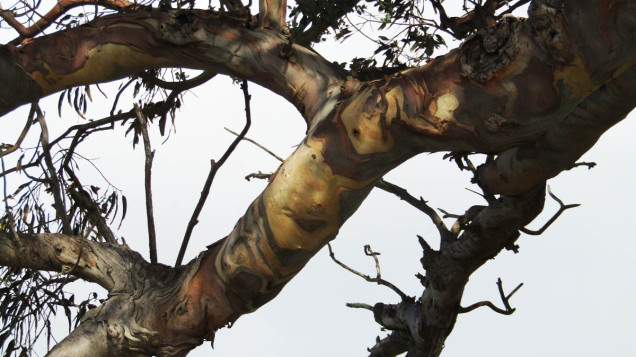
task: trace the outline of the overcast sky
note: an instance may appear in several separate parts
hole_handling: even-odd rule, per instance
[[[636,356],[635,327],[636,238],[630,225],[634,220],[633,203],[636,199],[633,134],[636,126],[633,115],[609,131],[582,160],[599,163],[595,169],[577,168],[548,181],[554,193],[567,203],[579,203],[583,206],[568,211],[540,237],[521,235],[519,255],[506,250],[471,277],[462,302],[466,306],[486,298],[501,306],[495,282],[501,276],[507,291],[523,281],[524,286],[510,301],[517,310],[512,316],[502,316],[484,308],[460,316],[442,355],[446,357],[498,356]],[[207,343],[194,351],[191,356],[366,356],[366,348],[372,346],[377,335],[383,336],[370,311],[345,308],[345,302],[398,303],[399,297],[387,288],[370,284],[335,265],[323,249],[277,298],[254,313],[240,318],[232,328],[218,331],[214,352]],[[163,145],[157,129],[152,131],[155,154],[153,180],[160,262],[173,265],[186,226],[208,171],[210,159],[218,159],[233,136],[223,130],[223,126],[239,132],[244,122],[242,91],[227,78],[216,78],[192,95],[188,95],[175,123],[176,130]],[[352,267],[373,275],[374,263],[362,253],[365,243],[380,252],[383,276],[409,294],[419,296],[423,290],[415,274],[422,271],[416,233],[426,238],[434,247],[438,242],[437,234],[428,217],[386,193],[374,190],[355,215],[345,224],[333,245],[338,258]],[[246,181],[242,178],[251,172],[273,172],[279,163],[263,151],[244,141],[221,170],[186,254],[186,262],[214,241],[228,234],[250,203],[265,188],[265,181]],[[124,137],[122,129],[101,134],[79,148],[82,154],[95,160],[114,185],[123,190],[129,201],[129,213],[118,234],[147,258],[147,239],[143,195],[143,147],[131,150],[132,137]],[[453,163],[441,160],[442,154],[419,155],[385,177],[429,201],[429,205],[460,214],[473,204],[482,204],[480,197],[470,192],[470,176],[459,171]],[[285,158],[303,138],[305,130],[303,119],[289,103],[251,84],[253,123],[249,136]],[[342,61],[355,56],[366,56],[370,49],[361,41],[343,44],[325,43],[316,48],[328,59]],[[51,131],[58,131],[82,121],[67,107],[61,120],[57,115],[57,94],[43,101]],[[1,118],[0,142],[13,143],[26,118],[26,107]],[[558,208],[548,199],[544,212],[530,227],[539,228]],[[99,181],[97,173],[86,165],[81,174]],[[64,319],[55,323],[61,334],[69,328]],[[96,104],[95,120],[108,112]],[[82,287],[77,297],[83,297],[96,288]],[[35,127],[28,136],[33,141],[39,134]],[[124,110],[131,104],[121,101]],[[9,185],[18,183],[15,177]]]

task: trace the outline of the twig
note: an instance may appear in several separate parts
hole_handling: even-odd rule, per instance
[[[139,73],[140,78],[164,89],[181,92],[182,91],[187,90],[200,85],[215,77],[217,73],[210,71],[204,71],[193,78],[182,81],[172,82],[165,81],[161,79],[154,77],[146,72]]]
[[[181,265],[188,244],[195,225],[198,223],[198,217],[208,197],[212,183],[217,172],[232,153],[240,142],[246,135],[251,125],[251,115],[250,102],[251,96],[248,90],[248,84],[247,80],[243,80],[241,87],[244,97],[246,117],[246,124],[241,132],[230,145],[217,163],[213,159],[211,163],[211,168],[203,188],[200,198],[187,227],[176,261],[175,266]]]
[[[278,160],[278,161],[283,162],[284,160],[280,157],[268,149],[264,146],[254,140],[250,138],[244,137],[245,138],[241,139],[249,142],[255,145],[263,150]],[[229,132],[235,135],[236,136],[240,136],[237,133],[225,127],[224,129]]]
[[[15,243],[18,247],[22,248],[22,244],[16,229],[15,221],[12,214],[8,203],[7,186],[7,181],[6,176],[3,176],[3,180],[4,184],[3,189],[3,194],[5,205],[5,209],[8,221],[9,221],[9,225],[13,234],[13,238],[15,239]],[[5,171],[4,157],[0,156],[0,161],[3,171]]]
[[[566,169],[569,170],[578,167],[582,166],[586,166],[588,169],[589,170],[593,168],[598,165],[594,162],[580,162],[572,164],[569,168]]]
[[[376,187],[393,194],[405,201],[417,209],[429,216],[431,220],[432,220],[438,231],[442,240],[448,242],[454,240],[451,233],[435,210],[428,205],[426,201],[421,198],[417,199],[413,196],[409,194],[407,190],[399,186],[382,179],[375,184]]]
[[[145,190],[146,204],[147,222],[149,238],[149,250],[151,263],[156,264],[157,262],[157,256],[156,235],[153,206],[151,181],[152,164],[154,157],[154,150],[152,152],[150,140],[147,128],[147,122],[145,116],[141,111],[140,107],[135,102],[134,108],[140,127],[144,144],[145,160]]]
[[[40,141],[42,146],[45,164],[48,171],[47,178],[49,182],[54,199],[54,206],[62,224],[63,233],[68,234],[72,234],[72,231],[69,219],[66,214],[66,210],[62,195],[62,188],[57,176],[57,173],[54,166],[50,152],[49,137],[48,130],[44,116],[37,103],[32,104],[32,113],[37,113],[37,118],[42,130]]]
[[[500,297],[504,305],[504,309],[499,308],[489,301],[481,301],[471,305],[468,307],[459,307],[458,313],[466,313],[476,309],[483,306],[487,306],[496,312],[505,315],[510,315],[516,311],[516,309],[510,306],[509,299],[524,285],[521,283],[507,295],[504,292],[501,278],[498,278],[497,284]]]
[[[339,261],[335,256],[330,243],[328,243],[329,254],[333,261],[345,269],[369,282],[374,282],[379,285],[383,285],[388,287],[396,293],[401,297],[403,301],[411,300],[411,298],[394,285],[391,283],[381,278],[381,274],[379,262],[377,256],[381,253],[373,252],[369,245],[365,245],[364,249],[366,256],[372,256],[375,261],[377,277],[376,278],[372,278],[351,268],[345,264]]]
[[[346,306],[351,308],[355,308],[366,309],[372,311],[373,311],[373,307],[370,305],[363,303],[346,303]]]
[[[552,193],[550,188],[548,185],[548,193],[555,201],[559,203],[560,207],[558,211],[538,230],[535,231],[524,228],[520,229],[520,231],[526,234],[531,235],[540,235],[545,232],[545,231],[551,224],[555,222],[564,211],[568,209],[573,208],[580,206],[580,204],[572,204],[566,205],[556,196]]]
[[[267,173],[263,173],[259,171],[258,173],[252,173],[245,176],[245,178],[248,182],[249,181],[253,178],[260,179],[270,179],[272,175],[273,174]]]
[[[7,155],[19,148],[21,144],[33,123],[33,119],[31,115],[27,121],[24,128],[23,129],[15,144],[6,146],[5,145],[4,150],[0,151],[0,157]]]

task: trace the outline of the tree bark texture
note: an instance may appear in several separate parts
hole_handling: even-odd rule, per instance
[[[425,65],[374,82],[360,82],[309,49],[293,43],[273,14],[285,12],[264,0],[268,15],[255,24],[250,17],[241,22],[210,11],[176,10],[149,10],[100,18],[84,26],[0,48],[0,82],[11,84],[0,86],[0,113],[4,114],[21,105],[69,87],[112,80],[135,74],[143,69],[175,66],[202,69],[244,78],[271,89],[294,104],[308,123],[308,134],[296,151],[282,164],[263,193],[254,201],[229,235],[215,243],[186,266],[174,268],[149,264],[125,247],[83,241],[63,235],[0,235],[0,264],[71,273],[104,286],[110,293],[108,300],[85,317],[81,326],[55,348],[50,355],[89,354],[98,356],[137,355],[182,356],[206,339],[212,339],[215,331],[273,299],[318,250],[337,235],[339,229],[385,173],[416,154],[439,151],[498,153],[497,159],[478,168],[477,181],[488,192],[505,196],[479,214],[466,232],[442,252],[425,253],[423,264],[435,273],[428,277],[415,330],[409,356],[438,356],[455,320],[464,285],[471,273],[505,246],[542,210],[544,181],[572,165],[608,128],[626,116],[636,102],[636,38],[636,3],[608,0],[533,1],[528,20],[509,17],[469,38],[460,48]]]

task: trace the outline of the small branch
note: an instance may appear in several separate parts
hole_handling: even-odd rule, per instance
[[[506,315],[510,315],[516,311],[516,309],[510,306],[509,300],[523,285],[523,283],[519,284],[510,294],[506,295],[504,292],[501,278],[498,278],[497,284],[500,297],[504,305],[504,309],[499,308],[489,301],[481,301],[471,305],[468,307],[459,307],[458,313],[467,313],[480,307],[485,306],[490,308],[494,311],[500,314]]]
[[[589,170],[593,168],[598,165],[594,162],[580,162],[572,164],[569,168],[565,169],[567,170],[570,170],[574,168],[582,166],[586,166],[588,169]]]
[[[215,77],[217,73],[210,71],[204,71],[193,78],[182,81],[172,82],[165,81],[154,77],[143,71],[139,76],[146,81],[150,82],[164,89],[181,92],[182,91],[187,90],[200,85]]]
[[[27,121],[24,128],[23,129],[15,144],[11,145],[3,145],[0,149],[5,149],[1,151],[0,152],[0,157],[6,156],[19,148],[21,144],[33,123],[33,119],[31,115]]]
[[[524,228],[520,229],[520,231],[526,234],[531,235],[540,235],[545,232],[545,231],[551,224],[555,222],[564,211],[568,209],[573,208],[580,206],[580,204],[572,204],[566,205],[556,196],[552,192],[548,185],[548,193],[555,201],[559,203],[560,207],[558,211],[537,231],[531,230]]]
[[[13,234],[12,237],[17,247],[21,249],[21,242],[17,232],[14,218],[9,206],[8,202],[7,189],[7,183],[6,176],[3,176],[3,194],[5,205],[5,210],[10,227]],[[3,171],[5,171],[4,157],[0,156],[0,160],[1,166]]]
[[[273,174],[263,173],[259,171],[258,173],[253,173],[249,174],[244,178],[248,181],[249,181],[254,178],[257,179],[270,179],[272,175]]]
[[[417,199],[413,196],[409,194],[407,190],[399,186],[382,179],[374,185],[378,188],[395,195],[430,217],[437,229],[443,241],[450,242],[454,240],[451,233],[435,210],[428,205],[426,201],[421,198]]]
[[[211,168],[201,193],[199,201],[188,224],[176,261],[175,266],[181,265],[186,250],[195,225],[198,224],[198,217],[209,195],[211,186],[217,172],[229,157],[243,138],[245,137],[251,125],[251,115],[250,102],[251,96],[248,90],[248,84],[247,80],[243,80],[241,87],[244,97],[246,116],[246,124],[241,132],[230,145],[217,163],[213,159],[211,163]]]
[[[50,152],[49,137],[48,130],[44,116],[37,103],[32,104],[32,115],[37,113],[37,118],[42,130],[40,141],[42,146],[45,164],[47,168],[48,174],[46,175],[49,182],[54,199],[54,206],[59,217],[62,223],[62,232],[66,234],[72,234],[72,231],[70,221],[66,214],[66,210],[62,194],[62,188],[57,176],[57,172],[55,169]]]
[[[370,311],[373,311],[373,307],[370,305],[363,303],[346,303],[346,306],[352,308],[366,309]]]
[[[149,251],[151,263],[155,264],[158,262],[157,257],[156,235],[153,206],[151,182],[152,163],[154,158],[154,151],[152,151],[147,126],[147,122],[145,116],[141,111],[139,106],[135,103],[134,108],[140,126],[144,144],[145,158],[145,188],[146,206],[147,222],[149,238]]]
[[[283,162],[284,160],[261,144],[250,138],[244,137],[245,138],[241,139],[249,142],[255,145],[263,150],[278,160],[278,161]],[[239,136],[239,134],[225,127],[224,129],[232,134],[236,135],[234,136]]]
[[[379,262],[377,256],[381,253],[373,252],[369,245],[365,245],[364,249],[366,256],[372,256],[375,261],[376,265],[376,271],[377,275],[376,278],[372,278],[351,268],[338,260],[335,256],[330,243],[328,243],[329,254],[333,261],[345,269],[369,282],[372,282],[388,287],[400,296],[404,302],[413,299],[407,295],[394,285],[391,283],[381,278],[381,274]]]

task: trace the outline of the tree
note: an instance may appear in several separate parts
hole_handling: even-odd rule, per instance
[[[515,251],[520,233],[541,234],[525,228],[544,208],[546,180],[583,163],[575,163],[607,129],[625,117],[634,108],[634,5],[626,1],[532,1],[527,21],[508,14],[528,2],[466,2],[465,15],[450,17],[440,1],[417,2],[385,1],[369,4],[358,2],[297,2],[286,25],[286,2],[260,0],[258,16],[238,1],[222,1],[218,9],[194,9],[194,2],[159,2],[155,7],[118,1],[60,1],[48,12],[35,10],[37,4],[21,3],[0,15],[19,35],[0,49],[0,81],[0,111],[3,115],[24,104],[32,104],[23,132],[38,125],[42,133],[36,153],[19,157],[15,167],[3,168],[2,177],[20,172],[30,180],[4,197],[6,206],[0,236],[0,264],[7,266],[3,302],[11,310],[4,315],[5,326],[14,327],[13,341],[23,342],[19,326],[33,316],[40,317],[54,305],[77,308],[81,323],[49,355],[183,355],[206,340],[213,340],[216,331],[273,299],[318,251],[327,244],[374,187],[392,192],[430,216],[439,231],[440,245],[434,248],[421,237],[424,293],[415,300],[378,276],[367,279],[390,287],[402,298],[399,304],[358,305],[372,310],[376,321],[392,332],[370,348],[371,356],[437,356],[460,314],[484,305],[506,315],[515,311],[507,302],[512,293],[500,287],[503,309],[490,302],[461,307],[461,298],[470,275],[504,248]],[[174,268],[157,263],[151,184],[153,155],[147,127],[155,123],[162,133],[182,103],[181,93],[202,84],[217,74],[227,74],[243,84],[247,124],[218,162],[213,162],[200,200],[185,233],[184,243]],[[307,137],[268,179],[269,183],[227,237],[213,243],[195,259],[183,265],[183,253],[218,169],[248,132],[251,119],[247,81],[256,83],[292,102],[307,123]],[[146,151],[146,196],[150,263],[113,233],[110,222],[120,210],[125,217],[128,202],[118,191],[85,184],[78,171],[76,147],[89,136],[122,123]],[[450,229],[431,206],[381,178],[397,165],[420,153],[441,151],[472,175],[486,202],[458,215]],[[379,18],[378,31],[404,26],[392,37],[378,35],[377,59],[354,59],[347,67],[327,61],[309,47],[331,28],[340,39],[359,29],[346,18],[349,13]],[[91,97],[90,85],[127,77],[107,117],[72,126],[58,139],[47,136],[47,117],[37,101],[61,90],[59,112],[66,99],[81,116]],[[97,283],[110,293],[106,300],[75,303],[60,291],[68,276]],[[444,41],[440,31],[465,41],[460,48],[422,65]],[[117,111],[120,94],[132,84],[140,99],[127,111]],[[85,4],[101,9],[90,15],[70,11]],[[184,70],[161,71],[173,67],[203,70],[193,79]],[[435,11],[435,21],[423,17],[423,4]],[[44,296],[32,307],[24,292]],[[3,158],[20,147],[20,141],[3,149]],[[64,30],[42,33],[53,22]],[[373,260],[378,256],[369,246],[365,251]],[[554,219],[573,205],[563,204]],[[53,151],[68,138],[70,142],[59,152]],[[38,271],[56,271],[65,275],[44,275]],[[482,165],[473,164],[482,153]]]

